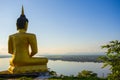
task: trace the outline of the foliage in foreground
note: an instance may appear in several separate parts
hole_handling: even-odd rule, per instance
[[[47,80],[108,80],[104,78],[98,78],[98,77],[81,77],[79,78],[79,77],[74,77],[74,76],[66,76],[62,78],[61,77],[53,77],[53,78],[49,78],[49,79],[47,79]],[[13,80],[34,80],[33,78],[29,78],[29,77],[22,77],[17,79],[13,79]],[[6,80],[6,79],[2,79],[1,77],[0,80]],[[46,80],[46,79],[43,79],[43,80]],[[12,79],[11,79],[12,80]]]
[[[73,77],[67,76],[62,78],[60,77],[56,77],[48,79],[51,80],[108,80],[104,78],[92,77],[79,77],[81,78],[77,77]]]
[[[97,74],[92,72],[93,71],[84,70],[80,72],[79,72],[77,76],[71,75],[72,76],[67,76],[63,75],[57,76],[56,72],[55,71],[51,71],[50,73],[52,77],[53,78],[48,79],[51,80],[107,80],[107,78],[101,78],[97,77]]]
[[[47,79],[48,80],[107,80],[107,78],[101,78],[97,77],[97,74],[92,72],[93,71],[84,70],[80,72],[79,72],[77,76],[71,75],[72,76],[68,76],[62,75],[62,74],[58,76],[56,72],[54,71],[50,71],[51,78]],[[34,78],[26,77],[22,77],[14,79],[15,80],[34,80]],[[0,78],[0,80],[6,80],[1,78]]]
[[[111,42],[106,45],[105,45],[101,47],[107,49],[106,56],[105,56],[98,58],[104,62],[103,68],[107,66],[108,66],[112,67],[110,69],[112,73],[110,75],[109,73],[108,80],[120,80],[120,41],[116,40],[114,41],[109,41]]]
[[[77,76],[78,77],[97,77],[97,74],[92,72],[93,71],[84,70],[80,72],[79,72]]]

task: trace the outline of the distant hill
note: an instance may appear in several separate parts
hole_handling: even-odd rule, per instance
[[[105,56],[103,55],[42,55],[48,58],[50,60],[57,60],[68,61],[81,62],[103,62],[97,59],[101,56]]]
[[[95,52],[97,53],[93,52],[71,52],[69,53],[63,53],[65,54],[61,53],[62,54],[58,53],[60,54],[56,53],[57,54],[53,53],[55,54],[45,53],[41,55],[104,55],[106,54],[103,52]],[[41,54],[38,54],[36,55],[40,55]]]
[[[105,53],[103,52],[77,52],[79,53],[74,52],[76,53],[72,52],[71,53],[67,53],[64,55],[105,55]]]

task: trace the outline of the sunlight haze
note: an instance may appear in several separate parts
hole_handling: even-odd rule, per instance
[[[60,54],[71,53],[92,52],[102,52],[105,50],[101,50],[101,46],[113,40],[120,40],[120,0],[1,0],[0,3],[0,50],[0,54],[8,54],[7,50],[8,40],[8,36],[17,32],[16,27],[16,21],[19,16],[20,16],[21,12],[22,4],[24,7],[24,12],[29,21],[28,27],[28,31],[27,32],[36,34],[39,51],[38,53],[43,54]]]

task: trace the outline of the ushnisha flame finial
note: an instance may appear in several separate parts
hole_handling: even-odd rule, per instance
[[[24,15],[24,8],[22,4],[22,10],[21,15]]]

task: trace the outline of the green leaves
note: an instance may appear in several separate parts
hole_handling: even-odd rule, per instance
[[[93,71],[84,70],[78,73],[78,77],[97,77],[97,74],[92,72]]]
[[[120,71],[120,41],[116,40],[115,41],[111,41],[106,45],[104,45],[100,48],[104,49],[103,48],[107,49],[106,56],[99,57],[99,59],[103,61],[104,63],[103,67],[101,68],[103,68],[109,65],[110,66],[112,67],[110,68],[112,72],[108,77],[109,80],[114,80],[112,79],[116,80],[120,80],[120,75],[119,77]]]

